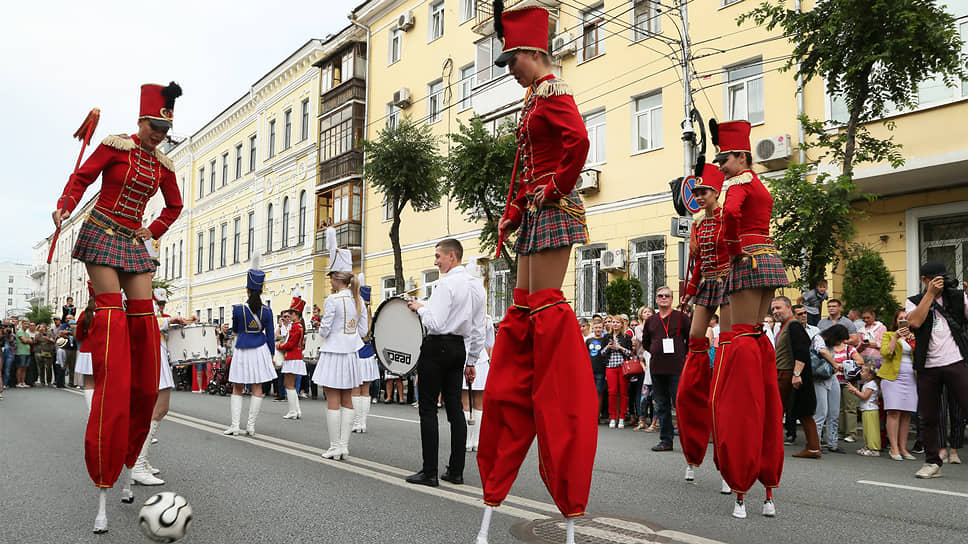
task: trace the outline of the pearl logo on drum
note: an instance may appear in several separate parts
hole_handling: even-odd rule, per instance
[[[400,363],[409,367],[411,359],[411,355],[408,353],[401,352],[388,349],[383,349],[383,354],[388,364],[396,363]]]

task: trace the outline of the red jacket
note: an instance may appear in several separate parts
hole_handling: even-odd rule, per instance
[[[770,235],[770,221],[773,204],[773,200],[768,190],[752,171],[748,170],[725,181],[723,190],[726,194],[723,207],[723,215],[725,226],[725,236],[729,255],[738,255],[756,250],[756,246],[773,245]]]
[[[73,211],[79,203],[86,189],[101,175],[102,181],[100,193],[94,207],[107,215],[119,224],[130,229],[140,228],[145,207],[148,201],[160,188],[163,194],[166,206],[158,218],[147,227],[155,239],[159,239],[177,218],[182,210],[182,201],[171,161],[159,151],[150,153],[141,149],[136,135],[112,135],[104,139],[94,152],[70,178],[57,204],[58,209]]]
[[[546,200],[558,200],[568,195],[576,184],[587,157],[589,143],[584,121],[579,113],[570,89],[564,82],[549,75],[535,83],[521,113],[516,132],[518,141],[516,178],[517,190],[504,215],[515,226],[519,225],[526,207],[527,194],[534,191],[535,186],[546,185],[544,192]]]
[[[290,327],[288,337],[285,343],[278,348],[285,352],[285,360],[303,360],[302,343],[304,336],[303,325],[299,322],[293,322]]]
[[[689,282],[686,288],[686,294],[693,295],[697,293],[699,284],[702,279],[708,279],[725,278],[729,270],[729,257],[724,232],[724,224],[722,218],[722,207],[716,207],[713,216],[705,216],[695,221],[690,236],[690,255],[694,259],[694,263]]]

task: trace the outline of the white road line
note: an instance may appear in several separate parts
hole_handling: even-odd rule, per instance
[[[861,484],[885,487],[930,493],[944,495],[968,498],[968,493],[950,491],[897,484],[882,482],[864,480],[860,480],[856,482]]]

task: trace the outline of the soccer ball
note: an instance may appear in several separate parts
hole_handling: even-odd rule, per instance
[[[153,495],[146,500],[139,512],[139,525],[143,533],[150,539],[157,542],[171,543],[180,540],[185,536],[193,516],[191,507],[185,498],[170,491],[166,491]]]

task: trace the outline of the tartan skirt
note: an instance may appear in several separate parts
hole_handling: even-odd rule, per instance
[[[569,208],[570,212],[558,206],[546,205],[540,209],[534,208],[534,194],[527,195],[527,210],[524,214],[513,249],[517,254],[530,255],[545,250],[586,243],[588,239],[583,203],[577,191],[575,189],[566,197],[557,202]]]
[[[705,279],[701,280],[696,294],[693,301],[694,305],[700,305],[709,308],[714,308],[729,304],[726,288],[728,277],[725,276],[721,278]]]
[[[72,252],[72,257],[86,263],[108,266],[125,272],[138,274],[155,271],[156,266],[150,257],[143,241],[133,235],[134,231],[119,225],[113,220],[97,210],[93,210],[82,225]]]
[[[786,271],[778,254],[768,254],[745,256],[737,263],[732,266],[727,283],[726,294],[728,295],[743,290],[757,288],[780,288],[789,286]]]

